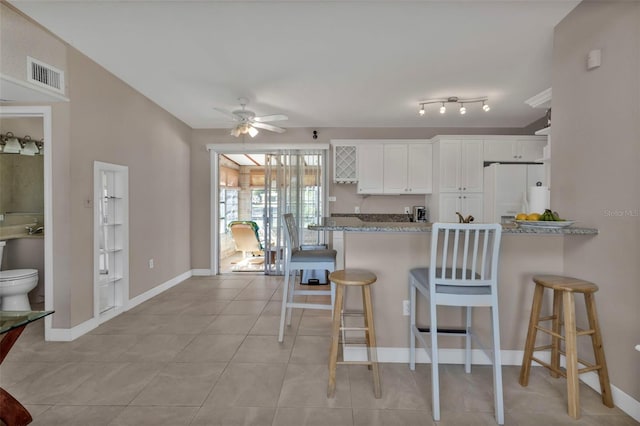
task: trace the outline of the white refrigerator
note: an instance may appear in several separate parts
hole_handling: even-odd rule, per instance
[[[484,168],[484,222],[506,223],[512,221],[515,215],[521,212],[527,212],[527,189],[531,186],[546,186],[544,164],[506,164],[494,163]]]

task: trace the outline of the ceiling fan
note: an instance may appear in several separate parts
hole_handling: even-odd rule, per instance
[[[229,117],[238,123],[231,130],[230,134],[236,137],[247,134],[254,138],[258,133],[258,129],[262,129],[280,133],[285,132],[285,129],[280,127],[269,124],[266,123],[268,122],[288,120],[287,116],[282,114],[278,114],[262,116],[256,116],[254,112],[246,109],[248,102],[247,98],[242,97],[238,99],[241,109],[232,111],[231,112],[218,108],[213,108],[217,111]]]

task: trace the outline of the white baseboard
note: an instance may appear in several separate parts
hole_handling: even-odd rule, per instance
[[[127,310],[131,309],[136,306],[156,296],[180,283],[189,278],[193,275],[191,270],[186,272],[163,283],[129,300],[129,302],[127,306]]]
[[[211,270],[209,269],[193,269],[192,271],[191,269],[192,275],[193,276],[208,276],[212,275]]]
[[[613,401],[615,406],[619,408],[634,419],[640,422],[640,401],[636,400],[615,386],[611,385]],[[386,363],[409,363],[409,348],[379,347],[377,351],[378,361]],[[439,349],[440,364],[464,364],[464,349]],[[345,348],[344,355],[344,361],[367,361],[367,349],[359,345]],[[502,365],[521,365],[524,353],[520,350],[501,350]],[[592,371],[580,375],[580,380],[599,393],[601,392],[597,373]],[[493,364],[485,352],[475,348],[472,352],[472,364],[488,365]],[[431,363],[430,357],[424,348],[416,348],[416,363]],[[550,362],[550,353],[547,351],[535,352],[535,356],[545,362]],[[564,356],[561,356],[561,366],[565,365]]]
[[[72,341],[96,328],[102,323],[152,298],[189,278],[193,275],[193,271],[188,271],[163,283],[129,300],[125,308],[115,310],[100,318],[92,318],[78,325],[68,329],[58,328],[53,328],[46,330],[45,341],[61,341],[65,342]]]

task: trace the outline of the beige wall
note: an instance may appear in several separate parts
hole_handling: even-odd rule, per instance
[[[34,24],[17,11],[0,3],[0,26],[2,33],[0,55],[1,73],[16,79],[27,82],[27,55],[53,66],[62,71],[66,71],[66,45],[41,27]]]
[[[190,128],[71,47],[66,45],[4,4],[1,5],[2,74],[23,79],[27,54],[66,71],[67,95],[71,102],[52,104],[52,138],[53,230],[53,274],[55,282],[53,327],[69,328],[93,318],[93,229],[93,209],[85,207],[86,200],[92,200],[93,161],[101,161],[129,166],[130,224],[130,298],[134,297],[190,270]],[[155,269],[149,269],[147,261],[154,257]]]
[[[612,383],[636,400],[640,400],[640,354],[633,349],[640,339],[640,126],[640,2],[583,2],[558,25],[555,32],[552,82],[553,90],[552,130],[553,134],[551,179],[553,208],[585,225],[597,227],[601,233],[593,239],[567,239],[564,250],[564,273],[596,282],[600,288],[596,298],[604,339],[604,345]],[[586,56],[591,49],[602,49],[602,67],[586,71]],[[579,349],[590,359],[587,339]]]
[[[210,167],[209,154],[206,150],[206,144],[237,144],[242,142],[242,138],[236,138],[229,135],[229,131],[224,129],[194,129],[192,133],[191,168],[191,196],[192,200],[191,219],[192,228],[191,237],[191,264],[193,269],[210,269],[210,220],[209,216],[210,190]],[[261,144],[285,144],[328,143],[333,139],[427,139],[439,134],[531,134],[541,127],[537,121],[526,128],[316,128],[290,128],[283,134],[261,131],[256,138],[245,137],[245,142],[259,148]],[[329,204],[330,213],[353,213],[355,206],[359,206],[362,213],[403,213],[403,206],[425,205],[425,196],[408,195],[396,196],[364,196],[356,194],[356,184],[336,184],[330,183],[329,195],[336,196],[337,201]],[[318,130],[318,139],[312,139],[312,130]],[[329,159],[328,170],[332,170],[331,159]]]
[[[85,200],[93,198],[93,161],[99,161],[129,166],[130,299],[190,270],[190,193],[190,129],[178,120],[73,48],[68,48],[70,113],[70,145],[69,150],[70,182],[68,195],[72,232],[70,241],[71,255],[71,325],[79,324],[93,316],[92,227],[94,210],[85,207]],[[154,258],[155,268],[149,270],[147,261]],[[54,189],[54,196],[60,195]]]

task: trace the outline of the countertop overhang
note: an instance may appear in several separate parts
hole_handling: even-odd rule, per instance
[[[432,222],[374,222],[364,221],[356,217],[335,217],[325,217],[320,224],[312,224],[307,227],[311,230],[347,232],[406,232],[410,233],[415,232],[431,232],[432,228]],[[547,235],[594,235],[598,234],[598,230],[594,228],[588,228],[572,226],[561,228],[524,228],[520,227],[516,224],[503,224],[503,234],[524,234]]]

